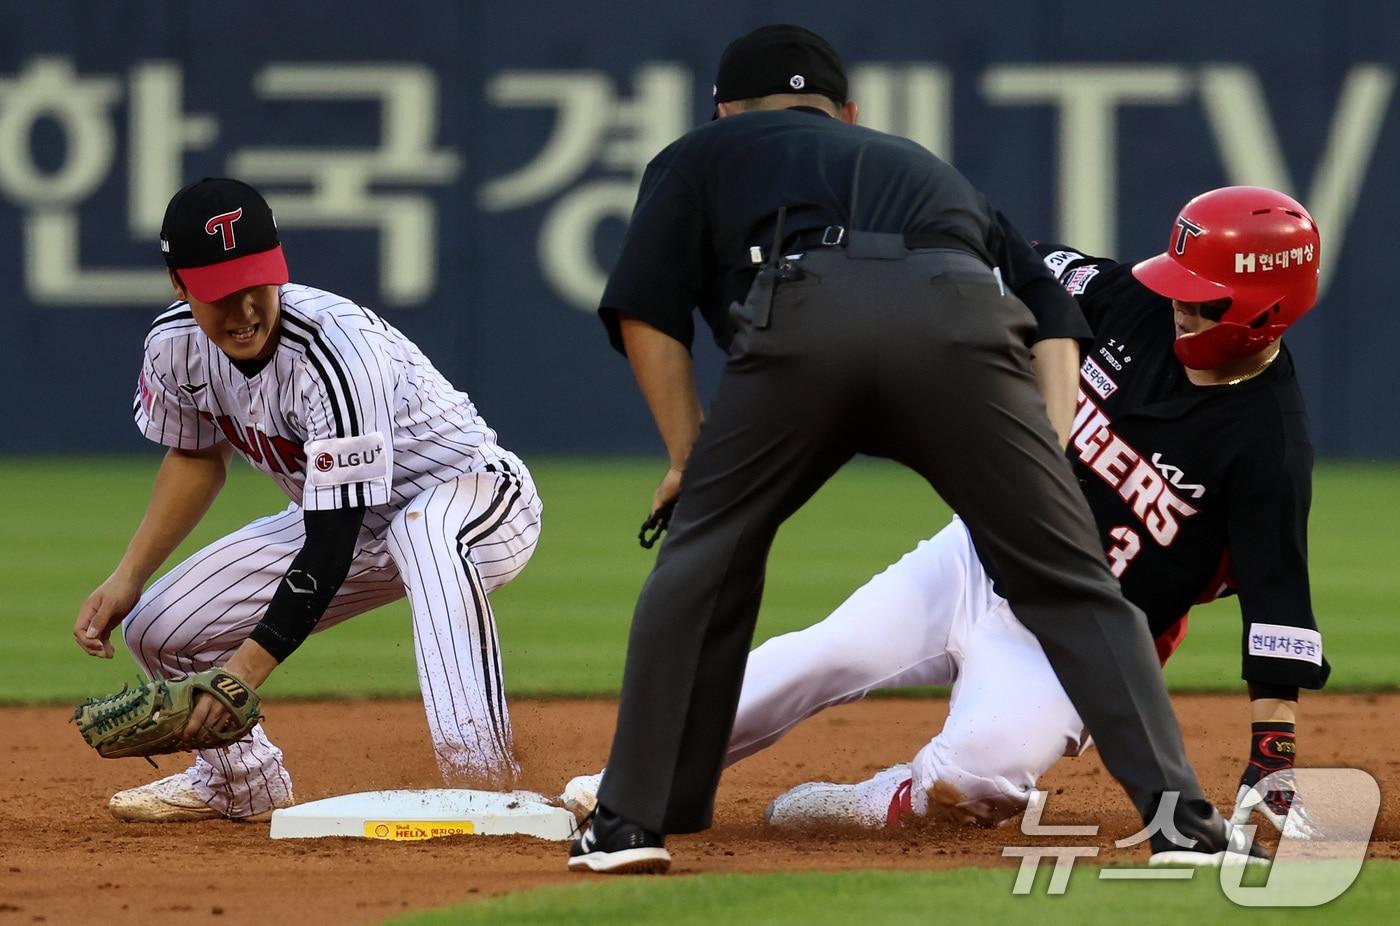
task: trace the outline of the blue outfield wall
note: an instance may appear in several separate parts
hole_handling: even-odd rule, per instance
[[[131,451],[142,444],[128,417],[144,328],[169,299],[155,238],[166,199],[181,183],[206,175],[241,175],[270,194],[296,280],[340,292],[378,309],[420,342],[454,382],[471,393],[505,442],[526,452],[624,453],[659,448],[644,407],[591,313],[647,158],[707,115],[714,63],[729,38],[765,22],[797,19],[828,36],[844,53],[866,124],[912,136],[957,165],[1032,237],[1061,239],[1088,251],[1137,258],[1164,247],[1177,207],[1197,191],[1233,182],[1283,187],[1312,208],[1324,232],[1323,304],[1291,333],[1321,453],[1342,458],[1400,457],[1400,364],[1392,358],[1400,326],[1390,287],[1400,223],[1400,3],[1339,0],[1145,3],[1054,0],[913,3],[816,1],[801,4],[457,3],[434,0],[206,3],[0,0],[0,295],[9,364],[0,452]],[[709,344],[697,353],[704,383],[712,385],[721,359]]]

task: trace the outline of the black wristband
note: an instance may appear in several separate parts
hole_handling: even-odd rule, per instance
[[[1297,701],[1300,693],[1300,686],[1251,681],[1247,683],[1251,700],[1274,699],[1292,701]]]
[[[1252,723],[1250,764],[1258,768],[1264,773],[1292,767],[1296,758],[1295,724],[1281,721],[1266,721]]]

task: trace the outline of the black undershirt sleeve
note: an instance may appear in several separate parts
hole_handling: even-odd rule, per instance
[[[1232,464],[1226,482],[1227,536],[1235,588],[1239,597],[1242,619],[1242,677],[1250,684],[1320,689],[1331,671],[1323,651],[1311,604],[1307,557],[1307,526],[1311,497],[1312,448],[1285,435],[1274,441],[1261,441],[1252,448],[1254,452]]]
[[[316,511],[305,511],[303,516],[306,534],[302,548],[293,560],[278,587],[263,617],[250,634],[250,638],[258,643],[281,663],[309,636],[347,576],[355,554],[357,537],[367,510],[363,507]]]

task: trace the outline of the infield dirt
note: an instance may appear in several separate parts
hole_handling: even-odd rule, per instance
[[[587,877],[565,872],[566,845],[523,838],[464,837],[413,843],[323,839],[273,842],[263,826],[218,822],[165,825],[119,824],[107,814],[109,794],[184,768],[183,757],[166,757],[158,772],[139,760],[103,761],[82,742],[62,708],[0,709],[7,745],[0,767],[0,923],[172,924],[208,917],[218,923],[374,923],[404,911]],[[831,710],[803,724],[778,745],[728,770],[719,793],[715,828],[703,834],[672,839],[673,874],[870,868],[913,869],[974,865],[1007,867],[1007,890],[1015,877],[1001,847],[1042,842],[1011,827],[992,830],[929,824],[877,832],[782,832],[762,825],[763,808],[773,795],[811,778],[852,782],[914,753],[946,716],[947,701],[940,700],[872,700]],[[266,704],[268,732],[284,750],[300,801],[378,788],[440,787],[419,702],[318,702]],[[1386,735],[1400,710],[1400,694],[1308,697],[1298,735],[1303,765],[1365,768],[1381,783],[1383,802],[1372,848],[1375,857],[1400,858],[1400,796],[1388,786],[1400,775],[1400,747]],[[524,771],[521,786],[553,794],[574,774],[596,771],[607,755],[616,703],[598,700],[521,700],[514,703],[513,722]],[[1140,829],[1127,801],[1093,754],[1061,761],[1041,782],[1051,792],[1044,823],[1099,823],[1098,840],[1075,838],[1073,844],[1099,844],[1101,860],[1131,861],[1145,856],[1144,847],[1120,853],[1111,843]],[[1248,747],[1247,701],[1241,696],[1178,696],[1175,701],[1193,759],[1211,798],[1228,807]]]

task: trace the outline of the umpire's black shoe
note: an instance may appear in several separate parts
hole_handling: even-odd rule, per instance
[[[1176,807],[1173,821],[1177,832],[1190,846],[1186,847],[1172,840],[1166,832],[1159,830],[1151,835],[1150,844],[1152,851],[1149,861],[1150,866],[1178,866],[1215,867],[1223,864],[1227,855],[1240,856],[1245,864],[1269,864],[1270,857],[1255,844],[1250,833],[1225,821],[1212,805],[1204,801],[1188,801]]]
[[[583,833],[572,845],[568,864],[569,870],[624,874],[659,874],[668,871],[671,858],[664,846],[664,837],[616,815],[599,805],[591,816]]]

